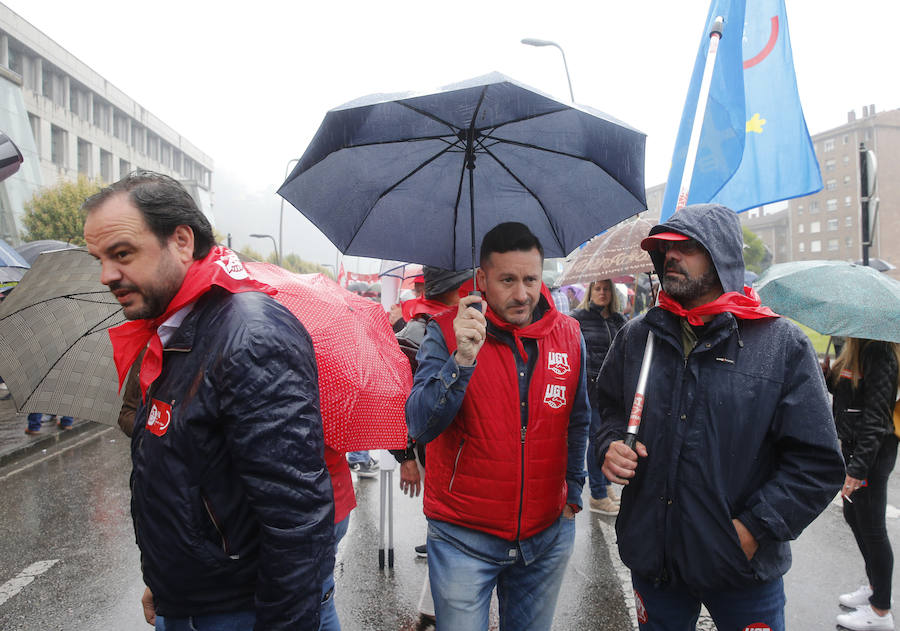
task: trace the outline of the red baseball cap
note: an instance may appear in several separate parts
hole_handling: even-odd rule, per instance
[[[685,241],[691,238],[682,234],[671,232],[661,232],[647,237],[641,241],[640,246],[643,250],[648,251],[655,250],[658,246],[657,241]]]

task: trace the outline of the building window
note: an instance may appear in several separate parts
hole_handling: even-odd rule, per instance
[[[851,237],[846,237],[845,240],[845,247],[848,248],[852,248],[853,246],[853,238]]]
[[[818,212],[819,210],[818,201],[813,199],[810,203],[810,213],[813,214]]]
[[[842,144],[846,145],[849,141],[849,136],[848,134],[844,134],[842,138]]]
[[[845,219],[845,227],[852,227],[853,223],[853,219],[852,216],[846,216]]]
[[[833,159],[828,159],[825,163],[825,170],[828,172],[833,171],[836,167],[836,161]]]
[[[100,152],[100,176],[104,183],[111,183],[113,179],[112,173],[113,157],[111,153],[101,149]]]
[[[830,179],[826,181],[826,190],[832,190],[836,189],[837,185],[837,180],[835,179]]]
[[[821,241],[819,240],[815,240],[810,242],[810,252],[813,253],[821,252],[822,246]]]
[[[845,196],[844,201],[844,205],[849,208],[852,204],[852,197],[850,196]]]
[[[837,198],[831,198],[827,200],[826,201],[826,207],[828,211],[832,211],[836,210],[838,206],[838,202]]]
[[[804,208],[802,204],[799,204],[797,207],[797,214],[798,216],[803,214],[803,208]]]
[[[851,179],[852,178],[848,175],[845,175],[843,179],[843,183],[846,187],[846,185],[850,185]]]
[[[839,223],[837,218],[833,218],[835,219],[829,219],[827,222],[827,230],[829,231],[833,231],[837,230],[839,226],[838,225]]]
[[[77,167],[78,173],[91,177],[91,144],[83,139],[79,138],[77,140]]]
[[[805,242],[802,242],[802,241],[798,243],[798,252],[802,254],[803,253],[805,252]]]
[[[28,112],[29,125],[34,139],[39,154],[41,145],[40,140],[40,118]]]
[[[836,239],[829,239],[827,243],[827,247],[828,251],[835,251],[839,250],[840,244],[839,239],[835,238]]]
[[[864,139],[867,141],[871,140],[871,131],[870,129],[866,129],[864,135]]]
[[[801,223],[799,223],[798,226],[798,232],[799,234],[803,234],[805,231],[805,224]]]
[[[824,141],[823,146],[823,151],[825,152],[829,152],[834,150],[834,148],[835,144],[834,139],[829,139]]]
[[[51,159],[52,163],[62,168],[66,167],[67,132],[63,129],[51,124]]]
[[[123,178],[131,171],[131,167],[128,161],[123,159],[119,159],[119,179]]]
[[[810,233],[819,233],[821,229],[820,224],[820,222],[816,221],[810,223]]]
[[[844,166],[848,166],[849,164],[849,156],[845,155],[844,155],[842,159],[842,161]]]

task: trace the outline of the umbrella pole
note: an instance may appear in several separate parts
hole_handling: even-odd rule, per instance
[[[476,249],[475,226],[474,191],[474,175],[475,163],[474,140],[474,128],[470,126],[467,131],[466,152],[466,169],[468,170],[469,178],[470,216],[472,268],[473,290],[469,295],[481,296],[481,292],[478,290],[476,272]],[[480,305],[470,305],[480,311]]]
[[[689,144],[676,208],[676,212],[686,205],[690,188],[704,116],[699,114],[706,111],[712,74],[717,54],[718,43],[722,36],[724,22],[722,16],[717,16],[709,34],[710,42],[695,113],[693,127]],[[626,432],[625,444],[634,450],[641,421],[647,380],[654,350],[654,334],[649,330],[634,398]],[[662,284],[662,278],[660,278],[660,288]]]

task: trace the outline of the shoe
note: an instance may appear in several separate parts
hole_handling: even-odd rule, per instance
[[[25,434],[30,435],[36,435],[41,434],[41,430],[39,429],[36,430],[28,428],[29,429],[25,429]]]
[[[419,619],[415,627],[414,626],[414,631],[436,631],[436,621],[434,617],[423,614],[420,613]]]
[[[621,504],[620,503],[620,497],[616,493],[614,489],[611,485],[608,485],[606,490],[607,496],[611,501],[617,505]]]
[[[414,547],[415,551],[418,557],[427,558],[427,544],[423,544]]]
[[[839,595],[839,604],[851,608],[855,608],[869,604],[869,597],[873,595],[873,591],[869,585],[863,585],[853,592]]]
[[[365,478],[373,478],[377,476],[379,470],[379,466],[377,461],[371,458],[370,458],[368,462],[350,464],[350,469],[357,474],[358,477]]]
[[[74,427],[73,426],[72,424],[64,424],[60,421],[57,421],[56,426],[61,430],[70,430]]]
[[[869,605],[861,605],[857,610],[848,613],[837,615],[836,620],[838,625],[852,631],[880,630],[892,630],[895,628],[893,618],[890,612],[883,616],[877,615]]]
[[[605,515],[616,516],[619,511],[619,507],[608,497],[598,499],[591,497],[589,503],[589,507],[590,511]]]

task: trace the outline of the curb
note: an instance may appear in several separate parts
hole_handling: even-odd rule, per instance
[[[72,439],[100,431],[109,426],[86,420],[76,420],[71,430],[49,432],[31,440],[26,444],[16,446],[10,449],[0,451],[0,467],[5,467],[58,444],[67,442]]]

